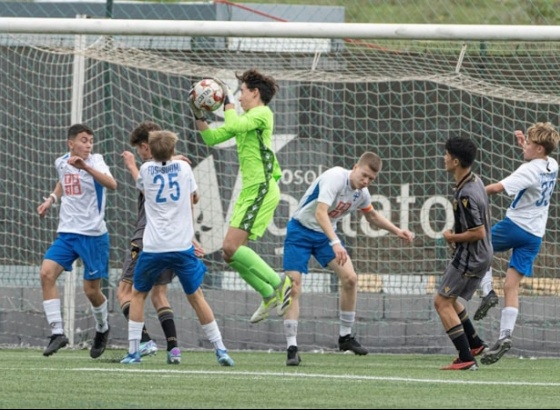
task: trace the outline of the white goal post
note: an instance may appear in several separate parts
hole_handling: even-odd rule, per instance
[[[275,114],[274,148],[283,169],[280,205],[264,237],[251,245],[280,273],[286,223],[306,188],[322,171],[333,166],[351,167],[364,150],[374,150],[384,159],[383,171],[371,189],[373,205],[395,224],[416,234],[415,244],[409,248],[383,230],[372,230],[358,214],[344,219],[339,229],[358,273],[358,303],[355,331],[361,343],[374,352],[449,352],[453,350],[432,307],[432,298],[450,256],[441,232],[452,227],[451,182],[441,165],[443,144],[448,137],[462,134],[476,140],[481,150],[475,171],[487,182],[499,181],[522,163],[512,131],[546,120],[560,127],[560,26],[359,24],[144,20],[0,18],[0,107],[0,120],[5,130],[0,137],[6,161],[0,161],[5,197],[0,233],[0,345],[42,346],[48,330],[42,309],[38,269],[45,252],[55,235],[57,220],[55,212],[39,222],[33,203],[54,185],[54,159],[66,150],[65,132],[72,122],[84,121],[95,130],[96,151],[102,152],[119,183],[118,191],[107,198],[107,222],[112,245],[109,287],[112,344],[125,346],[127,329],[114,294],[136,214],[136,191],[122,163],[121,152],[129,149],[129,132],[141,121],[150,119],[180,134],[179,150],[191,158],[202,198],[195,210],[195,231],[207,254],[204,260],[210,268],[203,287],[229,349],[286,349],[281,318],[273,317],[261,325],[247,323],[260,298],[221,261],[220,248],[241,182],[235,148],[230,141],[213,148],[205,145],[195,129],[185,96],[192,83],[207,75],[224,79],[238,96],[236,74],[254,66],[276,77],[281,89],[270,104]],[[557,356],[560,351],[560,210],[557,193],[553,198],[547,230],[533,276],[522,282],[520,316],[515,332],[514,353]],[[339,280],[313,262],[305,280],[298,340],[303,351],[337,349]],[[89,342],[95,330],[78,273],[75,285],[68,284],[64,293],[66,330],[78,345]],[[169,291],[182,347],[209,347],[177,283]],[[483,338],[491,341],[498,335],[500,315],[497,307],[477,327]],[[502,279],[509,255],[495,257],[495,289],[503,295]],[[506,196],[492,198],[492,220],[501,220],[510,201]],[[147,306],[149,331],[162,339],[157,317]],[[224,118],[220,109],[211,120],[218,125]],[[467,305],[473,314],[479,300],[477,296]],[[13,172],[16,162],[24,172]]]

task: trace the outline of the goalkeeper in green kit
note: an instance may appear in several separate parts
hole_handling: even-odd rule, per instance
[[[242,189],[236,201],[228,230],[222,245],[223,258],[246,282],[262,296],[263,300],[260,306],[250,319],[250,323],[256,323],[268,317],[272,308],[276,307],[278,315],[283,316],[291,303],[292,280],[287,276],[281,277],[255,252],[247,246],[248,240],[255,240],[263,235],[272,219],[280,198],[280,192],[277,182],[281,176],[281,169],[272,148],[272,137],[274,118],[268,104],[278,90],[278,86],[274,79],[253,69],[236,76],[241,82],[239,102],[244,112],[241,116],[236,113],[233,96],[226,84],[214,78],[223,88],[225,97],[224,104],[224,124],[218,128],[211,129],[206,121],[205,112],[194,105],[192,89],[189,93],[189,105],[195,118],[197,127],[207,145],[213,146],[235,137],[242,178]]]

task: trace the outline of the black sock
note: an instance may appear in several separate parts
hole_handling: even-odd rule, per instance
[[[177,333],[174,320],[173,310],[169,307],[165,307],[158,310],[157,314],[164,333],[166,338],[167,344],[167,352],[178,346]]]
[[[457,325],[447,331],[448,336],[452,341],[456,348],[459,354],[459,359],[464,362],[473,361],[474,359],[470,350],[469,342],[462,325]]]
[[[477,348],[481,346],[483,342],[478,335],[476,330],[469,317],[466,309],[459,314],[459,318],[463,326],[464,331],[467,337],[469,344],[470,348]]]

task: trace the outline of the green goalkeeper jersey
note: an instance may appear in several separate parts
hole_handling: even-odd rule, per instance
[[[235,137],[242,178],[242,184],[243,188],[269,181],[273,177],[277,182],[281,176],[280,166],[272,148],[272,136],[274,121],[273,114],[269,107],[264,105],[253,108],[238,116],[234,108],[224,111],[224,125],[215,129],[207,129],[201,132],[203,139],[207,145],[213,146]]]

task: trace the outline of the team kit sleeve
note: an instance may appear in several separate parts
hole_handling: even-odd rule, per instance
[[[329,205],[329,207],[333,205],[339,192],[341,192],[346,182],[346,179],[337,175],[339,174],[338,169],[334,168],[324,172],[319,178],[318,184],[319,186],[319,193],[317,201]]]
[[[112,175],[108,166],[104,160],[103,156],[100,154],[94,154],[92,164],[93,162],[93,167],[102,173],[108,175],[112,176]]]
[[[260,128],[264,128],[271,125],[270,124],[272,117],[268,118],[267,112],[259,109],[253,109],[240,116],[239,117],[234,109],[229,109],[224,112],[224,125],[218,128],[212,129],[209,128],[201,132],[203,139],[208,146],[213,146],[228,140],[236,136],[239,136],[245,134],[250,131]]]
[[[480,211],[480,207],[476,200],[473,200],[473,198],[467,194],[465,195],[461,195],[459,199],[459,203],[463,210],[466,226],[465,228],[468,230],[477,228],[484,225],[483,219]]]
[[[537,181],[537,174],[531,169],[530,162],[522,165],[508,177],[507,177],[500,182],[504,188],[505,192],[510,196],[514,196],[519,192],[534,185]]]
[[[186,165],[188,170],[187,176],[188,176],[189,183],[190,187],[190,194],[194,194],[198,189],[198,186],[192,169],[188,163],[184,162],[184,165]]]
[[[137,180],[136,181],[136,188],[142,192],[144,192],[144,178],[143,174],[144,174],[146,162],[141,167],[139,171]]]
[[[370,212],[370,211],[374,209],[374,208],[371,202],[371,196],[367,188],[363,188],[361,192],[361,196],[360,201],[358,205],[358,209],[359,209],[364,213]]]

